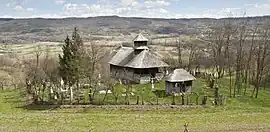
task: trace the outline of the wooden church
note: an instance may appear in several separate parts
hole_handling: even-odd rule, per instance
[[[169,65],[164,62],[148,48],[148,39],[145,37],[140,33],[133,39],[133,43],[132,47],[122,46],[121,47],[113,56],[109,62],[110,68],[111,77],[113,77],[113,78],[121,81],[125,81],[129,83],[147,83],[151,81],[152,79],[156,79],[158,80],[165,76],[165,70],[167,66]]]

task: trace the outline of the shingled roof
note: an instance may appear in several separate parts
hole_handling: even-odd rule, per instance
[[[145,37],[144,37],[141,33],[137,35],[133,40],[134,41],[147,41],[149,40]]]
[[[125,66],[130,60],[131,59],[133,58],[133,54],[134,50],[132,47],[121,47],[118,51],[111,59],[109,62],[109,64],[110,64],[118,66]]]
[[[165,77],[166,81],[173,82],[179,82],[190,81],[195,80],[197,79],[185,70],[183,69],[175,69],[174,71],[167,76],[166,75],[166,79]]]
[[[109,62],[109,64],[115,65],[118,66],[134,68],[142,68],[140,69],[147,68],[153,68],[164,67],[168,67],[168,64],[167,64],[157,57],[155,54],[148,50],[147,49],[140,52],[139,54],[135,55],[134,50],[133,48],[129,47],[123,47],[118,50],[118,51],[112,58]]]
[[[126,67],[137,68],[149,68],[164,67],[168,67],[168,64],[167,64],[161,60],[151,52],[148,50],[144,50],[142,51],[132,59],[129,63],[125,65]]]
[[[134,68],[138,68],[142,69],[147,68],[151,68],[168,67],[168,65],[159,58],[152,52],[150,51],[148,46],[130,47],[125,47],[121,46],[121,47],[114,55],[109,62],[109,64],[117,66]],[[133,40],[134,41],[148,41],[147,37],[146,39],[142,34],[138,34]]]

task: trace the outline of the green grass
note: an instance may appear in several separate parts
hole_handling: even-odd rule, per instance
[[[37,110],[30,110],[22,107],[25,103],[19,90],[6,90],[0,92],[0,131],[42,131],[46,132],[55,131],[71,132],[78,131],[83,131],[87,132],[91,128],[94,132],[107,131],[170,131],[183,131],[183,124],[189,122],[189,128],[191,132],[198,132],[233,131],[237,132],[256,131],[270,131],[270,105],[269,91],[260,91],[259,98],[255,99],[248,96],[241,96],[236,98],[228,99],[227,105],[217,107],[209,105],[205,107],[195,108],[183,108],[179,109],[173,108],[148,109],[114,108],[96,108],[88,109],[84,108]],[[193,90],[201,94],[211,93],[211,90],[203,88],[206,84],[199,78],[194,84]],[[219,81],[222,94],[226,95],[228,92],[228,88],[224,86],[229,82],[225,78]]]

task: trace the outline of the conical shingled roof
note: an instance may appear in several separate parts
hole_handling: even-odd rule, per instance
[[[167,76],[166,75],[166,79],[165,77],[166,81],[173,82],[179,82],[190,81],[195,80],[197,79],[185,70],[183,69],[175,69],[174,71]]]
[[[141,33],[137,35],[133,40],[134,41],[147,41],[149,40],[145,37],[144,37]]]
[[[161,60],[155,55],[148,50],[144,50],[141,52],[132,59],[129,63],[125,65],[126,67],[137,68],[153,68],[164,67],[168,67],[168,64],[167,64]]]

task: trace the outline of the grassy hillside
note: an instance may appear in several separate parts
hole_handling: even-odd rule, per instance
[[[146,107],[138,109],[126,108],[94,108],[90,109],[84,108],[60,109],[52,109],[34,110],[27,107],[23,107],[26,101],[22,98],[23,94],[18,90],[5,90],[0,92],[0,131],[42,131],[46,132],[55,131],[71,132],[76,131],[87,131],[91,128],[94,132],[97,131],[174,131],[183,131],[183,124],[189,122],[190,131],[204,132],[227,131],[235,131],[239,132],[243,131],[270,131],[270,100],[269,98],[270,92],[262,90],[258,99],[253,99],[241,96],[237,98],[228,99],[227,104],[228,105],[215,107],[210,104],[204,107],[194,108],[171,108],[169,107],[149,110],[147,105]],[[205,83],[199,78],[194,85],[193,90],[199,93],[206,93],[211,94],[211,90],[203,89]],[[227,94],[229,89],[225,86],[229,83],[227,79],[221,79],[219,83],[222,94]]]

